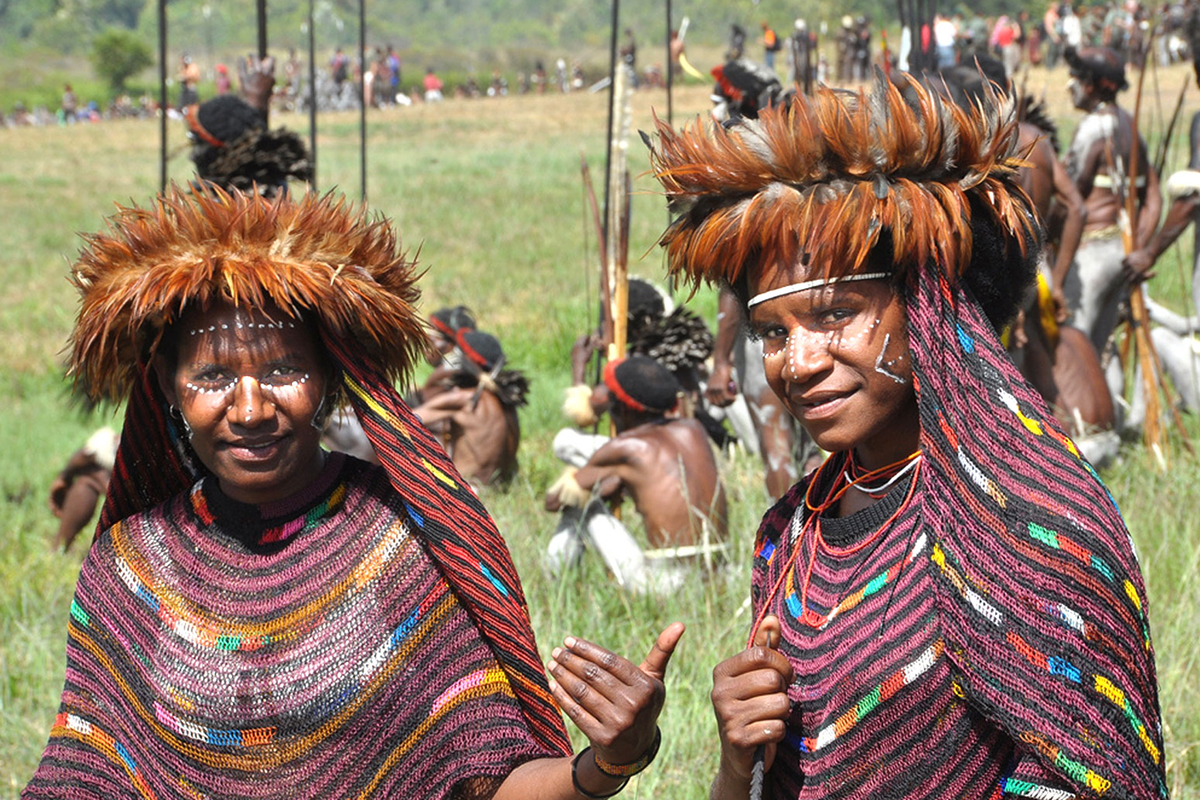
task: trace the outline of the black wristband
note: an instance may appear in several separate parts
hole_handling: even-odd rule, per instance
[[[615,790],[607,794],[595,794],[584,789],[581,785],[578,779],[578,766],[580,761],[583,756],[591,751],[591,747],[586,747],[578,753],[572,761],[572,768],[571,772],[573,785],[574,789],[577,793],[590,800],[602,800],[613,797],[623,791],[628,782],[628,777],[624,778]]]

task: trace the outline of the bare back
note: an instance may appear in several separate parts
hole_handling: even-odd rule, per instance
[[[1134,134],[1133,123],[1129,114],[1114,104],[1103,104],[1084,116],[1077,129],[1065,159],[1066,168],[1084,199],[1087,213],[1086,231],[1099,231],[1117,225],[1124,202],[1122,185],[1129,172]],[[1147,187],[1152,186],[1157,197],[1157,177],[1149,166],[1144,138],[1138,136],[1137,204],[1145,209],[1148,197]],[[1155,208],[1155,224],[1159,208]]]
[[[520,437],[519,425],[516,410],[505,406],[490,390],[480,392],[477,404],[465,403],[450,419],[449,439],[447,449],[456,467],[467,480],[484,485],[507,482],[515,475],[517,468],[516,458]],[[462,389],[450,390],[473,395],[473,391]]]
[[[703,426],[695,419],[671,419],[644,424],[621,433],[598,451],[578,476],[581,482],[606,484],[618,478],[621,491],[628,494],[643,517],[648,538],[654,547],[680,546],[700,543],[706,522],[711,541],[724,541],[727,533],[727,513],[726,500],[713,453]]]

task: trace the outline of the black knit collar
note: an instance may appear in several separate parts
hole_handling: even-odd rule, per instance
[[[217,479],[210,475],[204,478],[199,487],[199,494],[205,507],[196,509],[206,527],[236,539],[253,552],[265,554],[281,551],[305,528],[339,506],[344,497],[344,475],[355,460],[338,451],[327,455],[321,472],[307,487],[282,500],[259,505],[243,503],[227,496],[220,488]]]
[[[892,516],[904,501],[912,480],[911,474],[898,481],[884,497],[870,506],[845,517],[823,515],[821,519],[821,537],[829,544],[841,547],[851,545],[874,532]],[[820,483],[812,489],[815,497],[822,497],[845,466],[845,454],[832,454],[829,465],[819,473]]]

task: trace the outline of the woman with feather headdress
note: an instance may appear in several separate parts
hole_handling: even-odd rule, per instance
[[[744,798],[767,787],[771,798],[1165,797],[1162,734],[1144,586],[1127,531],[1111,496],[1037,393],[1020,378],[997,339],[996,328],[1012,317],[1032,275],[1041,227],[1013,177],[1019,165],[1015,114],[1007,98],[962,109],[915,85],[907,96],[879,77],[868,93],[821,91],[732,126],[674,131],[660,123],[651,163],[678,217],[663,236],[670,271],[695,285],[705,282],[727,285],[746,307],[750,328],[763,342],[765,370],[774,391],[829,457],[765,514],[755,546],[752,588],[754,619],[747,649],[716,666],[712,696],[722,747],[713,798]]]
[[[98,531],[82,569],[70,613],[65,690],[41,763],[23,798],[360,797],[558,799],[614,795],[653,758],[659,743],[656,720],[664,699],[662,677],[683,625],[665,629],[640,668],[594,644],[568,636],[552,653],[547,683],[508,549],[475,494],[393,388],[429,345],[415,305],[417,265],[400,254],[393,228],[328,196],[273,199],[200,188],[166,193],[150,209],[122,208],[104,233],[91,236],[72,274],[83,300],[72,340],[71,372],[92,397],[127,402],[126,418]],[[380,462],[374,465],[320,448],[321,431],[331,409],[351,402]],[[560,707],[595,743],[572,759]]]

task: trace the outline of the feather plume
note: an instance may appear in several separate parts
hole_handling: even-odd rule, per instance
[[[556,497],[561,505],[570,507],[583,508],[590,501],[591,491],[582,487],[576,478],[577,468],[573,467],[565,467],[563,474],[547,489],[547,496]]]
[[[119,400],[129,395],[138,366],[152,357],[166,328],[188,309],[224,300],[245,308],[262,308],[272,302],[290,317],[308,316],[340,337],[354,342],[364,358],[372,360],[392,380],[403,380],[427,345],[423,319],[417,312],[416,263],[398,250],[398,238],[390,223],[329,194],[269,200],[251,194],[229,193],[211,186],[173,187],[149,208],[119,207],[106,232],[89,235],[71,276],[83,299],[71,341],[69,373],[90,398]]]
[[[960,108],[913,81],[902,91],[878,75],[870,89],[853,93],[823,87],[727,128],[697,123],[678,132],[657,119],[657,145],[651,147],[651,166],[678,217],[659,240],[667,251],[669,273],[697,287],[704,282],[736,282],[749,264],[807,262],[828,276],[846,274],[862,267],[884,231],[891,233],[892,261],[900,272],[935,257],[952,276],[969,262],[972,250],[971,198],[984,198],[982,206],[1020,248],[1037,225],[1028,199],[1013,180],[1020,162],[1014,102],[1002,94],[969,109]]]
[[[572,422],[579,427],[583,428],[593,425],[599,420],[591,403],[592,388],[585,384],[576,384],[566,389],[562,409],[563,414]]]

